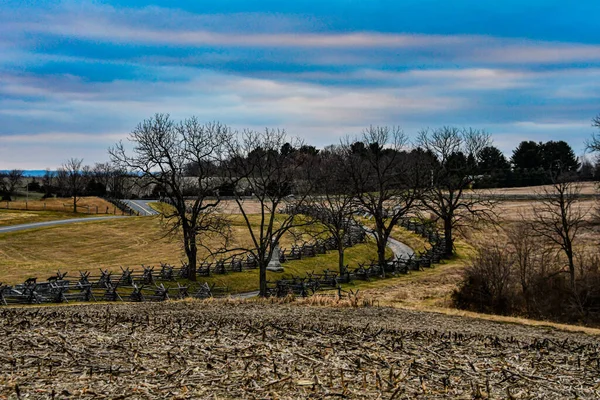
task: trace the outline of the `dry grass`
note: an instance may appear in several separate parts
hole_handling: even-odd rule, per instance
[[[73,198],[48,198],[46,199],[40,199],[25,201],[23,198],[17,201],[7,202],[4,201],[0,202],[0,208],[18,210],[32,210],[69,212],[73,211]],[[119,212],[113,204],[97,197],[82,197],[77,201],[78,213],[91,213],[95,214],[98,213],[103,214],[108,213]]]
[[[118,271],[119,267],[138,267],[142,264],[157,264],[161,261],[175,263],[179,263],[182,254],[178,242],[165,238],[157,218],[132,217],[130,218],[78,223],[3,234],[0,243],[0,269],[2,273],[2,281],[13,283],[19,282],[28,277],[35,276],[42,278],[52,275],[56,270],[69,271],[71,276],[79,270],[97,271],[99,267]]]
[[[90,216],[97,216],[93,214],[75,214],[71,212],[57,211],[35,211],[13,210],[0,209],[0,226],[8,226],[31,223],[50,221],[85,217]]]
[[[120,271],[120,267],[138,268],[142,265],[158,265],[163,262],[180,265],[185,256],[178,237],[166,236],[160,217],[128,217],[130,218],[85,222],[2,234],[0,245],[0,261],[1,281],[8,283],[17,283],[34,276],[44,280],[58,270],[70,272],[70,276],[77,275],[79,270],[89,270],[95,273],[99,268]],[[269,279],[275,280],[283,277],[304,276],[306,272],[337,269],[337,253],[331,253],[286,264],[286,270],[283,274],[269,273]],[[253,291],[258,287],[258,278],[257,271],[246,272],[210,277],[208,281],[219,286],[228,286],[235,292]],[[356,266],[359,262],[368,262],[376,257],[374,246],[367,243],[347,250],[346,262]],[[233,246],[249,246],[251,241],[240,215],[232,217]],[[282,247],[289,247],[294,243],[296,238],[288,234],[282,240]],[[207,251],[200,251],[199,256],[200,261],[209,255]],[[256,223],[259,216],[250,216],[251,222]]]
[[[545,190],[551,190],[553,186],[549,185],[545,185],[541,186],[520,187],[510,188],[479,189],[477,189],[473,192],[484,193],[502,194],[509,195],[526,195],[539,193]],[[585,182],[581,183],[581,194],[596,194],[598,187],[596,183],[592,182]]]
[[[502,221],[522,221],[524,218],[529,219],[533,217],[532,207],[537,203],[534,201],[502,201],[497,203],[494,209]],[[584,212],[586,216],[586,220],[591,221],[594,217],[594,209],[598,206],[598,202],[593,200],[583,200],[575,203],[576,208]]]
[[[383,279],[374,278],[370,281],[357,281],[344,285],[344,288],[355,290],[360,289],[364,295],[377,299],[381,305],[400,307],[415,307],[424,308],[432,306],[441,307],[450,305],[450,295],[462,280],[462,274],[469,255],[474,250],[466,243],[462,241],[457,243],[458,256],[423,271],[411,272],[406,275]]]

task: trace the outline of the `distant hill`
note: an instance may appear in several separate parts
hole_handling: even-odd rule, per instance
[[[46,172],[46,170],[24,170],[23,174],[24,174],[25,177],[43,177]],[[0,170],[1,173],[5,173],[9,172],[9,170]],[[50,172],[56,173],[56,171],[52,171]]]

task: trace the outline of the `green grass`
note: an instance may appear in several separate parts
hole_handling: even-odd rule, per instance
[[[99,268],[120,272],[120,266],[139,269],[142,264],[158,266],[161,261],[179,266],[185,258],[179,237],[167,237],[160,216],[155,217],[131,217],[101,221],[93,221],[7,233],[0,235],[0,282],[15,284],[29,277],[37,277],[43,280],[52,275],[59,269],[64,272],[68,271],[70,276],[78,276],[79,270],[88,270],[96,274]],[[275,280],[292,275],[304,276],[306,272],[328,269],[337,270],[338,261],[336,251],[328,254],[292,262],[285,264],[286,273],[269,275],[269,279]],[[237,292],[250,291],[258,287],[258,271],[251,271],[212,277],[208,280],[220,286],[228,286]],[[374,244],[356,246],[346,251],[346,264],[355,265],[359,262],[367,262],[376,258]],[[233,245],[247,247],[251,245],[247,229],[240,216],[233,215],[231,227],[234,234]],[[289,235],[282,239],[281,248],[289,248],[295,240]],[[198,258],[203,259],[208,255],[201,252]],[[258,216],[251,216],[251,220],[255,223]]]
[[[332,251],[325,254],[298,260],[289,261],[283,264],[284,272],[278,273],[267,271],[267,280],[272,281],[294,277],[305,277],[307,273],[314,272],[319,273],[325,270],[338,271],[338,255],[336,251]],[[200,282],[208,282],[209,284],[221,287],[228,287],[231,293],[240,293],[258,290],[258,270],[251,270],[238,273],[231,273],[224,275],[214,275],[207,278],[203,277],[199,278]],[[350,268],[357,267],[359,263],[367,263],[377,258],[377,252],[375,244],[371,242],[356,245],[356,246],[346,249],[344,258],[345,262]],[[386,255],[390,256],[391,252]]]

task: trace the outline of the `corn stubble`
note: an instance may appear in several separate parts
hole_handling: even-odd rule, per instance
[[[328,301],[323,298],[313,303],[221,300],[169,302],[158,304],[93,305],[37,308],[7,308],[0,311],[0,398],[182,398],[224,399],[231,398],[289,399],[322,398],[377,398],[394,399],[417,398],[597,398],[600,394],[598,379],[600,368],[598,339],[586,335],[421,312],[376,307],[357,307],[358,303]]]

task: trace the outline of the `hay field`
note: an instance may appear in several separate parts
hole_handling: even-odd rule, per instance
[[[68,271],[70,277],[78,277],[78,271],[90,270],[93,274],[104,268],[120,273],[120,267],[138,269],[144,264],[157,266],[162,262],[178,265],[186,258],[178,236],[167,235],[162,219],[158,217],[131,217],[101,221],[86,222],[0,234],[0,282],[11,283],[18,283],[29,277],[37,277],[43,280],[54,274],[59,269],[63,272]],[[281,274],[270,273],[269,279],[279,279],[293,275],[304,276],[306,272],[337,269],[337,252],[287,263],[285,273]],[[227,286],[234,292],[255,290],[258,286],[257,270],[211,277],[205,280],[218,286]],[[363,244],[347,250],[346,261],[352,265],[376,259],[376,251],[373,244]],[[230,226],[233,234],[232,246],[249,246],[250,239],[240,215],[234,215]],[[289,248],[300,237],[305,240],[310,239],[308,234],[295,235],[285,235],[281,242],[281,248]],[[204,250],[199,249],[199,261],[209,256]],[[250,216],[251,221],[256,223],[260,216]]]
[[[31,223],[77,218],[101,216],[104,214],[97,215],[93,214],[84,214],[60,211],[33,211],[0,209],[0,226],[8,226]]]
[[[31,199],[27,201],[22,197],[17,201],[8,202],[4,201],[0,201],[0,209],[25,210],[50,211],[69,212],[73,212],[73,198],[63,198]],[[100,197],[81,197],[77,202],[78,214],[83,214],[94,213],[103,214],[107,213],[120,212],[113,204],[101,198]]]

